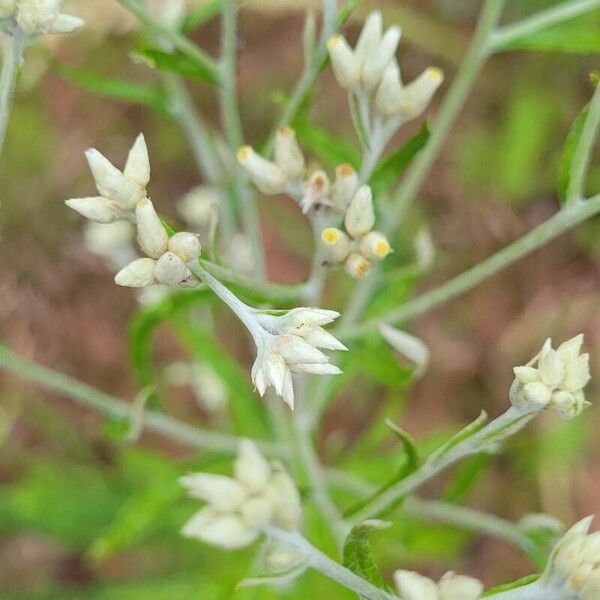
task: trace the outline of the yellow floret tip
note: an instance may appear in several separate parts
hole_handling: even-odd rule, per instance
[[[247,145],[240,147],[238,151],[237,152],[237,158],[239,162],[243,162],[247,160],[250,157],[252,150],[251,146]]]
[[[343,163],[345,164],[338,165],[336,168],[336,174],[340,177],[348,177],[354,174],[355,171],[352,165],[348,163]]]
[[[383,258],[388,255],[391,251],[391,247],[387,241],[380,241],[375,244],[374,249],[374,254],[380,258]]]
[[[321,237],[323,242],[329,245],[333,245],[337,243],[340,238],[340,233],[338,229],[332,228],[327,228],[322,231]]]
[[[294,129],[288,126],[284,126],[280,127],[278,131],[279,131],[280,135],[287,137],[295,137],[296,133]]]
[[[343,40],[343,36],[339,35],[335,35],[331,37],[330,37],[327,43],[327,48],[332,49],[339,45],[342,41]]]
[[[440,68],[436,67],[432,67],[428,69],[428,77],[433,81],[441,83],[444,79],[444,74],[442,70]]]

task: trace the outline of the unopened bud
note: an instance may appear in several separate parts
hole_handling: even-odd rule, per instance
[[[435,92],[443,81],[444,77],[443,72],[438,68],[432,67],[427,69],[415,80],[403,88],[400,100],[399,109],[399,113],[407,119],[414,119],[423,113],[429,104]]]
[[[335,263],[340,263],[346,260],[351,248],[351,242],[347,235],[342,231],[336,228],[325,228],[321,234],[321,239],[328,259]]]
[[[375,109],[386,117],[390,117],[396,114],[399,110],[402,93],[402,86],[400,78],[400,73],[398,65],[396,61],[392,60],[386,68],[376,94],[375,99]]]
[[[118,272],[114,280],[117,285],[128,287],[144,287],[155,283],[156,262],[149,258],[140,258],[130,263]]]
[[[168,249],[180,257],[185,262],[199,257],[201,252],[201,245],[197,235],[187,232],[178,232],[169,239],[168,245]]]
[[[365,279],[369,272],[371,267],[371,262],[365,258],[362,254],[353,251],[348,257],[345,264],[346,272],[352,277],[356,279]]]
[[[371,260],[381,260],[387,256],[392,250],[386,237],[382,233],[375,231],[371,231],[364,236],[360,241],[360,251],[365,257]]]
[[[78,198],[66,200],[65,204],[89,220],[104,224],[111,223],[129,218],[131,213],[120,207],[115,201],[102,197],[89,197],[85,198]]]
[[[373,228],[375,221],[372,198],[372,193],[369,186],[363,185],[357,191],[350,204],[346,213],[345,222],[345,227],[348,232],[353,238],[358,239],[367,233]]]
[[[354,52],[356,57],[361,65],[364,64],[365,60],[377,53],[381,40],[383,23],[382,22],[382,15],[380,11],[372,11],[367,17],[361,31]]]
[[[401,31],[399,27],[393,26],[388,28],[383,36],[376,53],[369,55],[366,59],[362,67],[362,82],[367,89],[374,89],[380,82],[384,72],[390,62],[394,58],[401,36]]]
[[[286,177],[283,171],[274,163],[265,159],[259,155],[249,146],[242,146],[237,153],[237,160],[245,169],[248,173],[250,177],[260,191],[269,195],[282,193],[285,189],[286,185]]]
[[[156,277],[159,283],[165,285],[176,285],[185,280],[188,272],[187,267],[180,257],[172,252],[165,252],[158,260],[156,264]]]
[[[335,35],[329,39],[327,46],[329,53],[334,74],[339,84],[342,88],[350,90],[356,88],[360,82],[360,64],[344,37],[340,35]]]
[[[305,167],[304,157],[296,139],[296,133],[291,127],[282,127],[276,132],[274,153],[277,166],[282,170],[287,177],[294,179],[301,179],[303,175]]]
[[[125,177],[131,179],[145,189],[150,180],[151,171],[148,151],[144,136],[141,132],[136,139],[132,147],[129,152],[125,167],[123,173]]]
[[[162,256],[167,249],[169,240],[168,235],[150,200],[146,198],[140,201],[136,207],[136,218],[138,233],[137,240],[141,249],[147,256],[157,259]]]
[[[336,177],[333,186],[332,195],[332,199],[334,207],[338,212],[345,213],[346,210],[357,190],[359,182],[357,173],[351,164],[346,163],[336,167],[335,172]]]

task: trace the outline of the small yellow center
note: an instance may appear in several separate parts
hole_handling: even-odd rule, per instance
[[[354,172],[354,168],[349,163],[345,163],[340,165],[336,168],[336,175],[340,178],[352,176]]]
[[[383,258],[389,254],[391,250],[390,246],[388,242],[383,240],[376,243],[374,248],[374,252],[378,257]]]
[[[340,238],[339,231],[334,228],[327,228],[322,231],[321,237],[323,242],[329,245],[333,245],[337,243]]]
[[[243,162],[247,160],[250,156],[251,151],[251,147],[246,145],[247,146],[243,146],[238,150],[237,155],[237,157],[238,161]]]

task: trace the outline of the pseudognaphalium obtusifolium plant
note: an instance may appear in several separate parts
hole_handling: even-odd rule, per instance
[[[0,0],[0,27],[10,31],[17,26],[23,35],[30,37],[46,34],[59,34],[72,32],[84,26],[84,21],[77,17],[62,13],[59,0]]]
[[[551,339],[547,339],[539,353],[526,365],[514,367],[515,379],[510,392],[511,402],[517,407],[531,408],[535,410],[551,409],[564,419],[570,419],[580,414],[590,404],[585,399],[583,389],[590,380],[589,357],[587,353],[581,354],[584,334],[580,334],[560,344],[557,349],[553,349]]]
[[[302,511],[299,493],[293,480],[279,461],[268,462],[252,441],[246,439],[240,442],[239,452],[234,465],[234,477],[207,473],[194,473],[181,478],[181,483],[191,497],[204,500],[207,504],[184,525],[182,532],[184,536],[197,538],[207,543],[229,549],[241,548],[252,544],[266,528],[272,525],[292,532],[300,528],[302,520]]]

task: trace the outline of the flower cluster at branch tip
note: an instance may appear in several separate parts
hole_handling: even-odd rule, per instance
[[[594,517],[590,516],[578,522],[558,541],[551,553],[545,570],[539,581],[548,592],[548,597],[567,597],[580,600],[598,600],[600,596],[600,531],[588,533]]]
[[[427,69],[417,78],[407,85],[403,85],[398,64],[395,57],[401,34],[400,28],[393,26],[383,32],[382,16],[379,11],[373,11],[367,18],[355,47],[353,50],[342,35],[336,35],[328,40],[328,50],[335,76],[341,87],[357,94],[362,94],[371,100],[376,113],[385,119],[394,119],[402,122],[419,117],[428,106],[435,92],[443,81],[443,74],[440,69],[433,67]]]
[[[510,395],[511,402],[516,406],[535,410],[552,409],[563,419],[570,419],[580,414],[590,404],[585,399],[583,389],[590,379],[589,354],[580,354],[583,341],[582,333],[559,345],[558,349],[553,349],[551,339],[547,339],[539,353],[526,365],[514,368],[515,379],[511,388]]]
[[[2,26],[1,19],[13,19],[24,35],[29,36],[34,36],[48,33],[53,34],[69,33],[84,26],[84,21],[77,17],[60,13],[60,0],[0,0],[0,29]]]
[[[106,224],[121,221],[131,221],[136,224],[138,245],[147,257],[134,260],[122,268],[114,278],[118,285],[130,287],[142,287],[159,284],[192,287],[198,285],[198,281],[191,273],[186,262],[199,257],[201,250],[200,241],[195,234],[187,232],[176,233],[170,237],[146,192],[151,172],[148,152],[144,137],[140,134],[131,149],[123,171],[119,170],[98,151],[94,149],[86,150],[86,156],[100,196],[71,199],[66,201],[67,205],[92,221]]]
[[[294,410],[294,394],[292,373],[301,373],[333,375],[342,373],[338,367],[329,363],[329,357],[319,349],[336,350],[348,350],[345,346],[321,327],[329,323],[339,316],[338,312],[322,309],[301,307],[291,310],[280,316],[256,312],[256,317],[263,334],[256,338],[257,356],[251,372],[252,380],[262,397],[270,385],[290,408]]]
[[[241,548],[252,544],[266,527],[273,526],[292,531],[300,528],[302,516],[300,497],[295,484],[281,463],[267,461],[252,441],[246,439],[241,441],[237,458],[234,465],[234,477],[215,474],[197,473],[182,477],[180,481],[191,497],[203,500],[208,503],[183,526],[182,534],[187,537],[197,538],[207,543],[230,549]]]
[[[328,260],[333,264],[344,264],[348,274],[357,279],[363,279],[368,275],[373,261],[383,260],[393,250],[384,234],[378,231],[374,231],[375,219],[371,189],[366,185],[362,185],[356,192],[350,203],[346,212],[344,224],[346,232],[334,227],[327,228],[322,231],[321,240]]]
[[[401,600],[476,600],[481,597],[483,590],[483,585],[479,580],[463,575],[458,575],[451,571],[447,572],[437,583],[431,579],[412,571],[398,570],[393,574]]]

